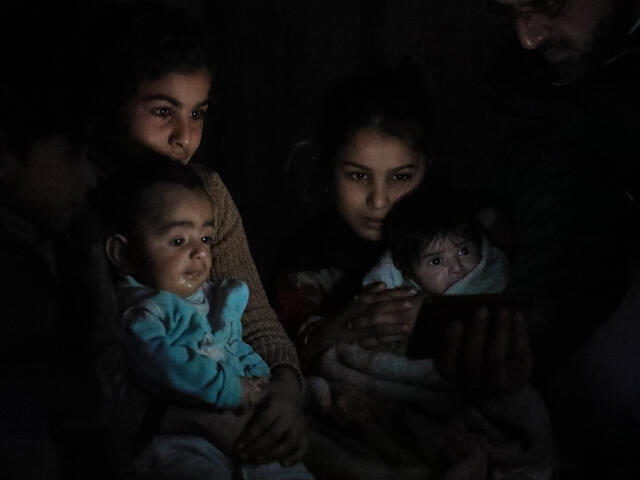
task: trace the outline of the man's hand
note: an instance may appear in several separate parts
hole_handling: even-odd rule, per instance
[[[443,377],[460,382],[471,389],[486,392],[491,392],[513,390],[521,387],[529,381],[532,371],[533,360],[527,336],[525,314],[521,312],[503,308],[492,310],[482,306],[476,310],[473,318],[465,322],[457,320],[452,322],[445,331],[445,336],[435,358],[436,368]]]
[[[260,464],[278,460],[285,466],[292,465],[301,461],[308,447],[305,422],[302,409],[302,392],[296,374],[292,368],[285,366],[278,366],[272,370],[272,375],[269,382],[262,386],[264,394],[263,400],[257,407],[246,427],[239,437],[236,443],[236,454],[241,460]]]

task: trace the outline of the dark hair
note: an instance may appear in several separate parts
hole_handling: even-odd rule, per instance
[[[103,223],[108,233],[121,233],[129,236],[134,233],[139,222],[144,195],[148,189],[160,183],[166,183],[184,186],[189,190],[206,192],[204,185],[200,177],[189,167],[159,154],[152,152],[125,159],[130,169],[120,171],[112,175],[91,193],[90,201]]]
[[[144,1],[112,4],[101,10],[89,27],[91,40],[87,45],[84,56],[88,66],[85,76],[86,89],[98,142],[97,149],[111,151],[127,140],[126,120],[123,116],[123,108],[132,98],[143,81],[156,80],[172,72],[191,73],[204,69],[212,73],[212,65],[201,26],[186,15],[183,9],[164,3]]]
[[[337,84],[325,103],[325,108],[317,137],[320,156],[325,163],[332,163],[336,158],[341,148],[349,144],[353,135],[361,129],[370,128],[406,141],[411,148],[429,157],[433,146],[431,116],[424,89],[422,73],[418,65],[414,63],[403,63],[395,68],[387,68],[368,73],[357,74],[346,78]]]
[[[97,16],[92,36],[94,41],[88,54],[94,58],[93,82],[99,86],[98,95],[102,98],[107,98],[111,106],[121,107],[134,95],[140,83],[145,80],[154,80],[172,72],[190,73],[202,69],[212,70],[205,46],[205,40],[198,25],[191,21],[181,9],[164,3],[156,2],[131,2],[111,5]]]
[[[413,266],[420,258],[422,250],[435,239],[446,238],[455,236],[480,244],[482,239],[482,227],[476,219],[476,213],[475,204],[469,196],[462,192],[449,187],[440,186],[426,191],[416,192],[401,199],[393,206],[385,221],[383,235],[391,252],[394,263],[406,277],[413,277]]]
[[[417,62],[407,59],[395,67],[382,68],[378,67],[346,76],[337,81],[325,94],[322,100],[322,108],[312,139],[296,143],[288,159],[285,170],[288,186],[311,210],[327,207],[331,202],[333,183],[332,175],[334,163],[341,149],[348,145],[356,133],[363,129],[370,128],[405,141],[410,148],[424,155],[428,165],[435,152],[435,142],[431,111],[427,96],[422,68]]]

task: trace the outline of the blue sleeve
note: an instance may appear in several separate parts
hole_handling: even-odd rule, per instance
[[[236,355],[239,361],[244,376],[263,377],[269,375],[270,371],[268,366],[261,356],[256,353],[252,349],[242,338],[242,331],[241,322],[235,321],[232,325],[232,331],[230,341],[230,347]]]
[[[125,335],[131,368],[140,384],[153,391],[178,395],[200,400],[221,407],[235,407],[241,404],[241,395],[239,373],[232,363],[221,361],[216,361],[198,351],[198,343],[207,331],[208,326],[206,320],[193,309],[185,308],[178,298],[172,299],[170,294],[161,293],[154,298],[155,302],[147,301],[126,311],[124,317]]]

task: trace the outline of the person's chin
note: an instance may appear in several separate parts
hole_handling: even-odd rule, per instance
[[[560,51],[556,52],[549,52],[544,55],[548,67],[547,74],[549,81],[552,85],[559,86],[567,85],[575,82],[583,78],[586,73],[586,68],[585,63],[578,53],[571,51]]]
[[[361,238],[365,240],[374,242],[382,240],[382,234],[381,230],[364,227],[358,229],[357,233]]]

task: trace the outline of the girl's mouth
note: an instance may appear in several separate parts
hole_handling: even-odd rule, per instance
[[[372,229],[379,230],[382,228],[384,221],[383,219],[370,218],[366,218],[365,217],[364,222],[367,227]]]

